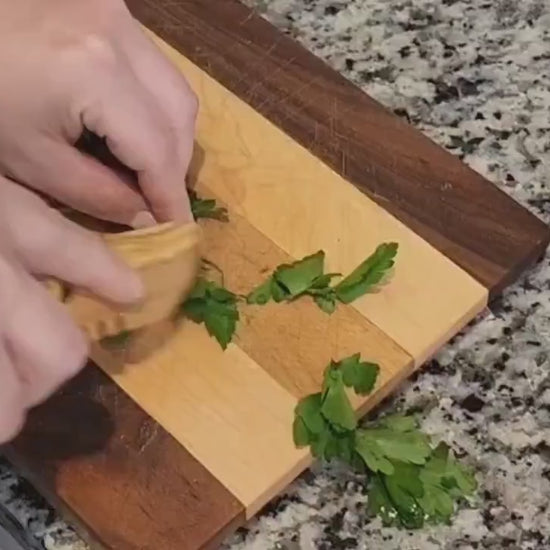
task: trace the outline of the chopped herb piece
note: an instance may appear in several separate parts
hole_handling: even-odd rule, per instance
[[[101,339],[101,344],[104,348],[115,351],[124,349],[127,345],[132,335],[131,331],[124,330],[117,334],[112,336],[108,336]]]
[[[202,218],[209,219],[215,219],[219,221],[228,221],[227,209],[219,207],[214,199],[206,199],[200,198],[194,190],[189,190],[188,193],[190,200],[192,213],[196,221],[197,220]]]
[[[374,253],[363,262],[349,275],[338,283],[334,289],[337,297],[342,302],[346,304],[350,303],[367,293],[374,286],[380,282],[389,269],[393,266],[398,247],[397,243],[384,243],[377,247]]]
[[[397,243],[384,243],[378,247],[374,253],[357,267],[352,273],[335,285],[331,286],[332,280],[337,277],[341,277],[341,273],[324,273],[325,254],[322,250],[293,263],[278,266],[270,277],[247,295],[247,303],[263,305],[272,299],[276,302],[291,301],[305,295],[311,296],[321,310],[329,314],[333,313],[336,307],[336,302],[349,303],[371,290],[373,286],[380,282],[385,274],[394,264],[394,259],[397,252]]]
[[[183,314],[195,322],[204,324],[209,334],[217,340],[224,350],[230,342],[234,334],[239,316],[237,305],[237,295],[211,281],[199,278],[196,283],[194,288],[181,308]]]

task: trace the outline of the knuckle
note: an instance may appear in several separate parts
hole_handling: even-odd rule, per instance
[[[170,125],[168,121],[164,121],[159,118],[156,122],[154,129],[151,129],[150,138],[146,143],[147,151],[143,154],[145,170],[150,173],[153,179],[157,179],[166,172],[167,169],[171,168],[177,151],[177,145],[174,140]]]
[[[196,118],[199,108],[199,98],[195,91],[189,88],[187,94],[186,105],[187,103],[187,111],[189,115],[192,119]]]
[[[189,125],[194,123],[197,117],[200,105],[198,96],[190,87],[185,86],[181,94],[181,99],[176,110],[175,116],[171,119],[173,127],[179,131],[185,130],[189,128]]]
[[[73,67],[80,72],[89,73],[96,75],[114,70],[117,62],[117,55],[113,42],[106,36],[97,32],[88,32],[78,36],[74,40],[68,41],[60,51],[61,58]]]
[[[81,48],[83,53],[88,61],[96,69],[111,69],[116,65],[117,55],[113,43],[105,36],[95,33],[89,33],[82,38]]]

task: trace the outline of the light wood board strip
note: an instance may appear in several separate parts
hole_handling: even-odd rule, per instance
[[[224,353],[203,327],[190,322],[183,322],[164,345],[153,354],[134,364],[125,363],[115,354],[96,348],[93,353],[93,360],[106,371],[123,390],[127,393],[230,491],[245,506],[248,518],[255,513],[299,474],[309,463],[308,451],[295,449],[292,439],[292,420],[296,399],[267,374],[263,369],[236,346],[232,344]],[[142,338],[148,338],[146,329]]]
[[[193,169],[198,183],[204,183],[235,211],[240,214],[292,257],[299,258],[321,249],[326,252],[328,269],[348,273],[383,241],[397,241],[399,246],[395,275],[390,285],[381,292],[370,294],[353,303],[357,309],[414,358],[416,366],[421,364],[487,305],[488,290],[425,241],[302,147],[158,37],[154,37],[155,41],[188,78],[201,99],[197,130],[197,141],[206,154],[199,157],[201,164]]]

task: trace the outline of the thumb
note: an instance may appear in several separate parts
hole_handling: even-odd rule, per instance
[[[29,161],[22,179],[29,186],[78,211],[100,219],[137,228],[146,225],[153,225],[155,221],[142,195],[132,182],[129,175],[121,172],[118,173],[89,155],[64,142],[59,142],[52,140],[44,140],[39,146],[34,148],[34,156]]]

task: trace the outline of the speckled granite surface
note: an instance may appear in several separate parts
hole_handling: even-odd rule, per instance
[[[491,313],[444,349],[387,407],[413,408],[424,413],[424,429],[450,443],[478,469],[482,495],[475,508],[461,510],[453,525],[414,533],[382,528],[378,521],[367,521],[362,480],[334,469],[318,469],[303,476],[261,516],[229,541],[224,550],[318,549],[443,550],[495,549],[526,550],[550,549],[550,257],[508,292]],[[246,1],[387,106],[474,167],[544,219],[550,221],[550,1],[540,0],[250,0]],[[0,503],[8,507],[51,550],[82,550],[85,546],[5,463],[0,462]]]

